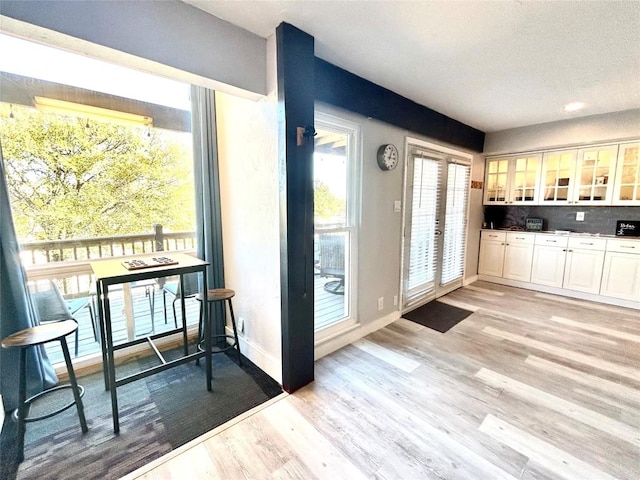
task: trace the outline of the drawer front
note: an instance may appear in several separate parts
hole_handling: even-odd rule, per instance
[[[606,247],[607,240],[599,238],[569,237],[568,248],[587,250],[595,250],[604,251]]]
[[[568,236],[546,235],[535,235],[535,244],[540,245],[555,246],[565,248],[567,247],[569,238]]]
[[[517,232],[507,232],[506,237],[507,242],[512,244],[516,243],[523,244],[534,244],[535,238],[535,234],[529,234]]]
[[[640,254],[640,240],[609,239],[607,242],[607,251],[615,252]]]
[[[502,232],[489,230],[483,230],[481,233],[481,237],[483,240],[502,241],[502,242],[506,240],[506,232]]]

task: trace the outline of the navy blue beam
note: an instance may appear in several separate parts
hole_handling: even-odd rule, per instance
[[[277,70],[279,170],[280,174],[280,234],[282,333],[282,377],[284,390],[291,393],[314,380],[314,305],[313,248],[313,155],[314,144],[312,132],[314,121],[314,38],[289,24],[283,23],[276,28]],[[308,127],[312,130],[299,140],[299,128],[303,130]]]
[[[316,86],[315,91],[317,100],[369,117],[373,118],[416,133],[460,147],[477,152],[483,151],[485,133],[428,108],[321,59],[315,58]]]

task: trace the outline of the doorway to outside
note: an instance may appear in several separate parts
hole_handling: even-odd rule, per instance
[[[357,232],[356,224],[358,203],[357,198],[357,157],[359,133],[359,127],[341,119],[316,112],[314,159],[314,294],[314,324],[316,341],[334,334],[355,322],[354,307],[356,290],[354,268],[356,256]]]
[[[407,145],[407,166],[405,182],[405,203],[402,280],[402,311],[406,312],[462,286],[464,271],[469,187],[471,168],[471,157],[463,153],[422,142],[409,141]]]

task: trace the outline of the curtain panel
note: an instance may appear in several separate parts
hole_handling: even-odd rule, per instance
[[[192,134],[194,145],[193,153],[197,227],[196,225],[198,257],[210,263],[207,269],[207,284],[209,288],[225,288],[222,236],[222,228],[219,173],[216,128],[215,92],[209,89],[193,85],[191,90],[192,112]],[[221,302],[214,302],[212,332],[215,336],[225,334],[225,305]]]
[[[4,338],[13,333],[39,324],[38,314],[27,286],[26,273],[20,261],[19,247],[13,222],[5,173],[4,161],[0,143],[0,233],[0,304],[0,338]],[[56,385],[58,379],[42,345],[34,348],[29,348],[27,354],[27,397],[34,395]],[[0,393],[3,399],[5,410],[10,411],[16,409],[18,404],[19,366],[19,350],[15,348],[8,349],[0,348]]]

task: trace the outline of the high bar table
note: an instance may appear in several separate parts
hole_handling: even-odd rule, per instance
[[[153,254],[117,257],[104,260],[92,261],[90,265],[95,276],[98,299],[98,310],[101,335],[104,340],[102,346],[103,367],[106,390],[110,390],[111,398],[114,433],[119,433],[119,417],[116,387],[124,385],[175,366],[195,360],[204,356],[206,360],[206,380],[207,390],[211,391],[212,368],[211,361],[211,326],[207,310],[204,308],[203,317],[205,332],[205,351],[199,351],[196,347],[196,353],[188,354],[185,301],[184,296],[181,297],[182,317],[182,327],[138,339],[132,340],[113,346],[109,292],[109,287],[118,284],[177,275],[180,277],[181,291],[184,291],[183,275],[200,272],[202,276],[202,294],[206,295],[207,289],[206,268],[209,263],[186,254],[174,252],[157,252]],[[114,351],[133,346],[147,341],[160,360],[161,364],[121,378],[116,379]],[[183,333],[184,357],[167,362],[163,357],[152,340],[174,334],[179,332]],[[152,260],[161,256],[168,257],[178,264],[158,266],[129,270],[122,263],[128,260],[141,260],[151,264]]]

